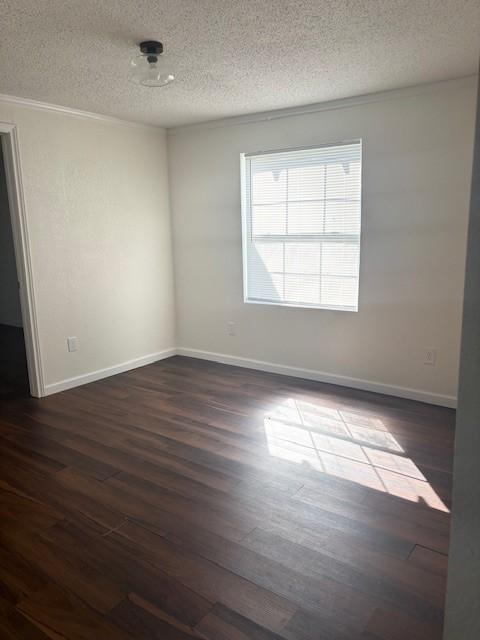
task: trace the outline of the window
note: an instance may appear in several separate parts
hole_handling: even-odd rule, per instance
[[[245,302],[356,311],[358,307],[361,209],[361,141],[310,148],[247,154],[242,154],[242,207],[243,229],[244,292]]]

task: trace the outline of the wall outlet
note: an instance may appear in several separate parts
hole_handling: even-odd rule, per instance
[[[425,348],[424,355],[424,364],[427,365],[432,366],[436,366],[437,358],[437,350],[438,349],[430,347],[432,348]]]
[[[236,326],[234,321],[231,321],[227,322],[227,335],[231,336],[235,336],[236,334]]]
[[[67,337],[67,348],[68,352],[73,352],[78,351],[79,347],[79,342],[78,337]]]

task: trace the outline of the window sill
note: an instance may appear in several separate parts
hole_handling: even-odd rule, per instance
[[[298,303],[280,302],[265,300],[259,300],[244,298],[244,304],[263,305],[294,308],[318,310],[335,311],[341,311],[358,313],[358,307],[327,305],[313,305]]]

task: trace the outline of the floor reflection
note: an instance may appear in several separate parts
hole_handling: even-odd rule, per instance
[[[276,407],[265,417],[264,424],[269,452],[272,456],[299,464],[307,464],[317,471],[341,478],[412,501],[423,502],[432,508],[446,512],[450,511],[419,469],[379,418],[301,401],[291,398]]]

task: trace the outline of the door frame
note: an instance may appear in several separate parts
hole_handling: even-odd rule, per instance
[[[30,390],[33,397],[41,397],[45,395],[42,363],[36,307],[31,253],[21,168],[17,125],[0,121],[0,132],[5,170],[16,265],[20,299]]]

